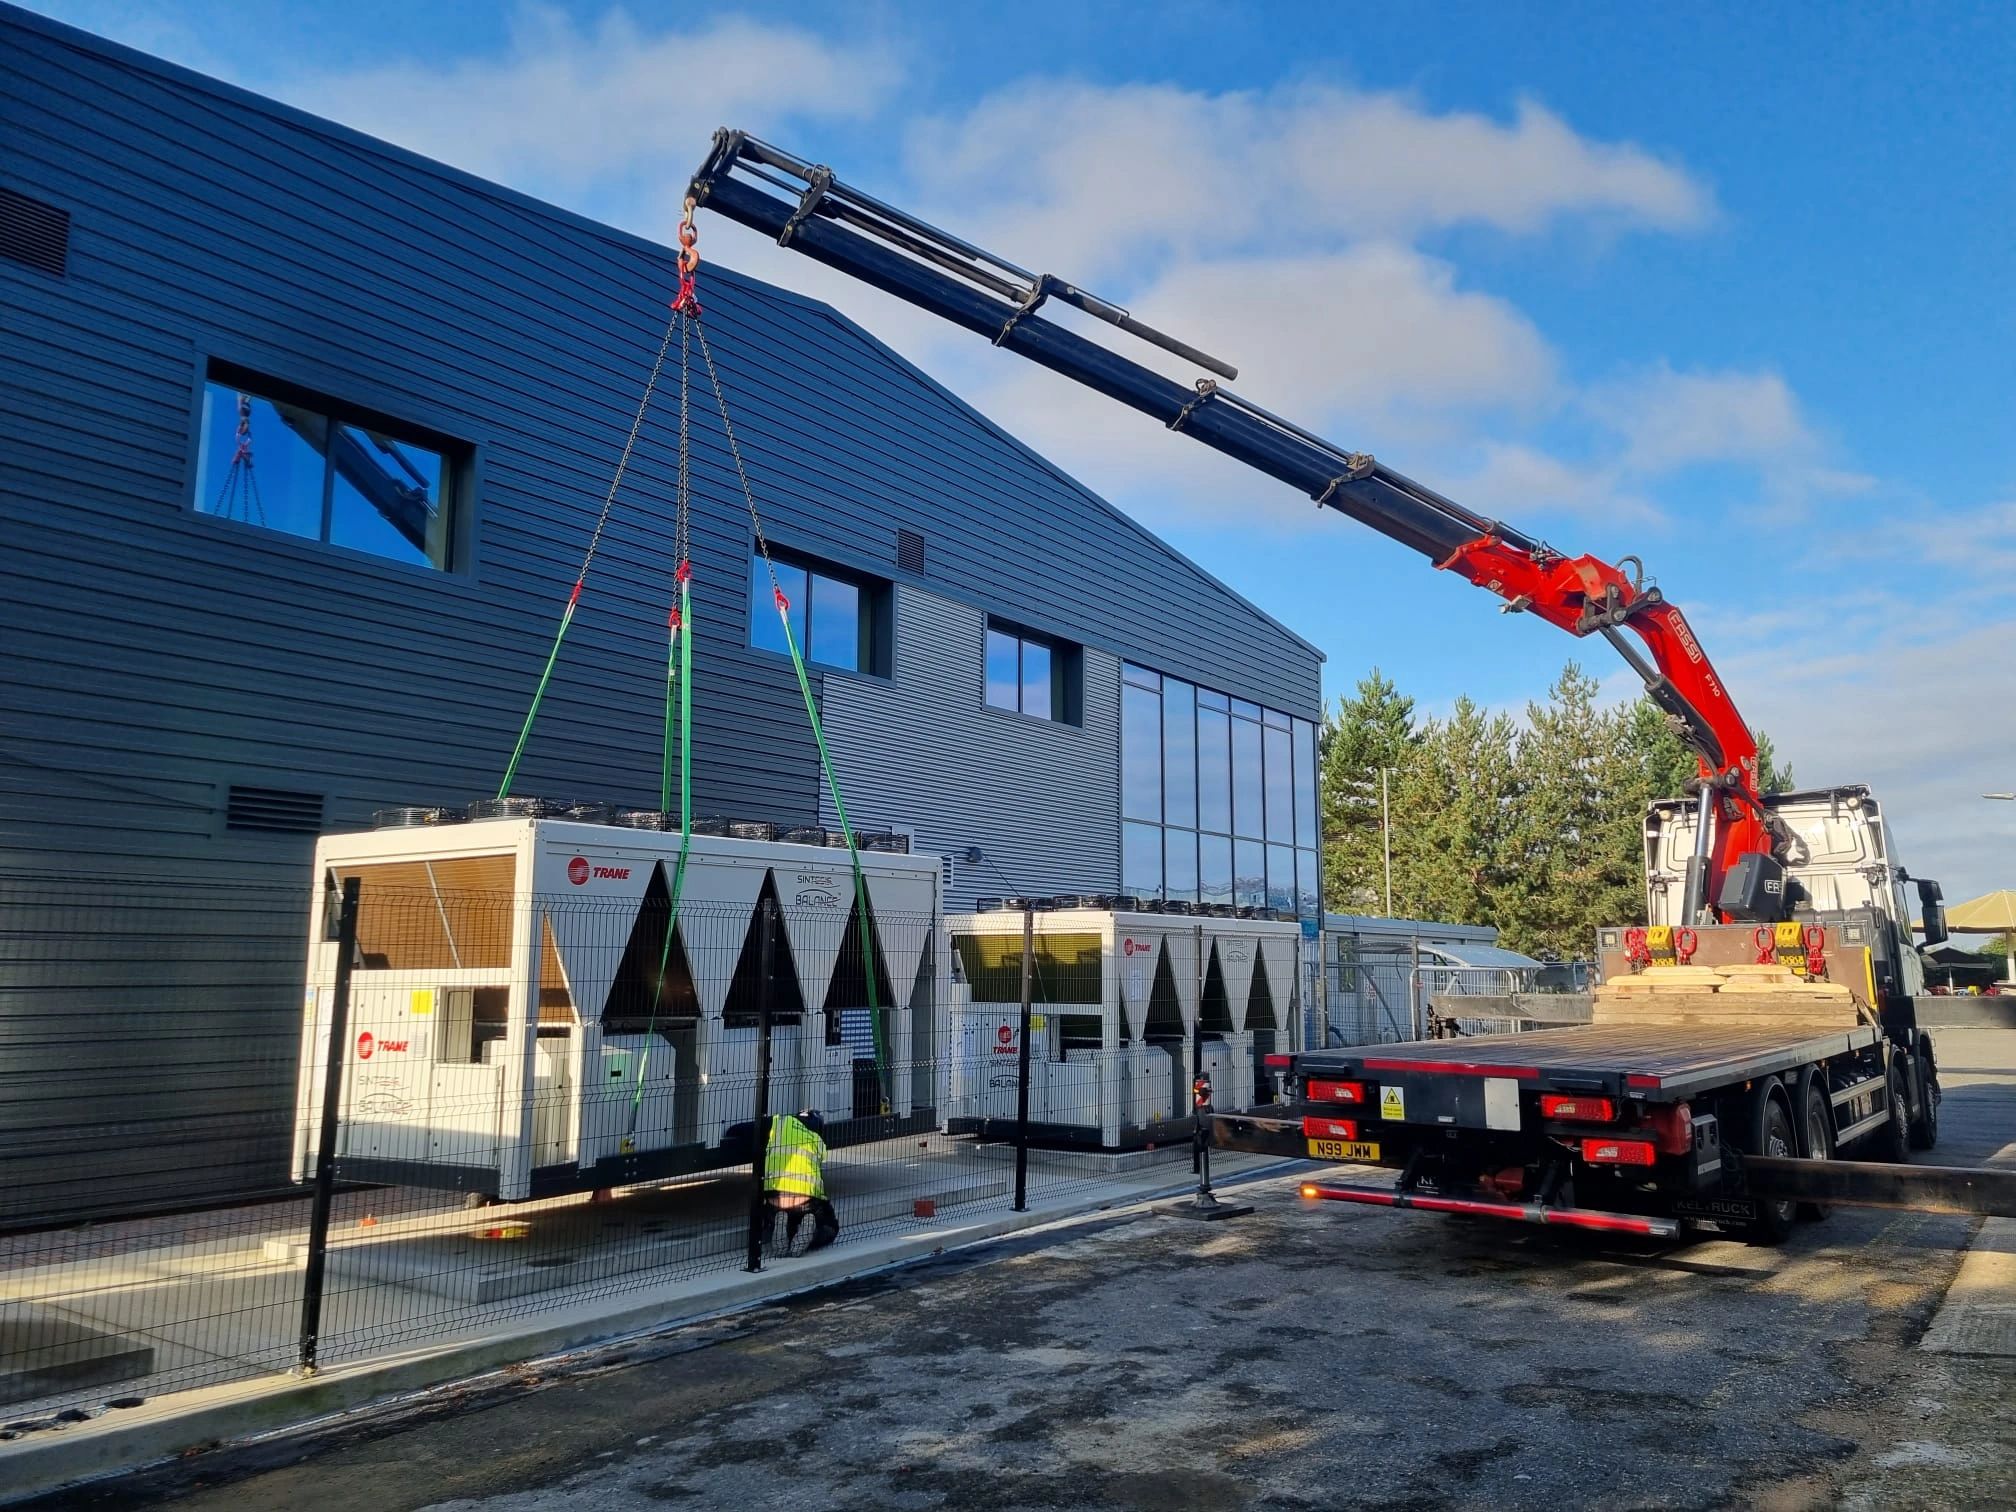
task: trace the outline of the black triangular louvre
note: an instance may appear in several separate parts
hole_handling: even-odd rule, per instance
[[[600,1017],[604,1033],[646,1033],[654,1022],[662,1026],[673,1020],[691,1021],[699,1015],[699,1004],[679,928],[671,919],[671,897],[663,863],[656,864]],[[665,953],[667,926],[673,930],[669,955]],[[660,961],[664,962],[661,986]],[[653,988],[658,988],[654,1006]]]
[[[1230,1009],[1229,997],[1218,957],[1217,944],[1213,941],[1200,1006],[1200,1032],[1207,1034],[1230,1034],[1234,1032],[1234,1021]]]
[[[1275,1022],[1272,990],[1266,967],[1265,955],[1256,950],[1255,972],[1247,1010],[1246,1021],[1249,1027],[1262,1022],[1271,1027]]]
[[[1182,1042],[1187,1039],[1168,949],[1166,943],[1158,956],[1158,963],[1151,987],[1143,1034],[1144,1041],[1157,1043]]]
[[[767,874],[753,911],[725,1002],[723,1022],[727,1027],[753,1027],[759,1024],[762,936],[762,913],[766,901],[776,909],[773,922],[770,1012],[773,1024],[799,1023],[804,1013],[804,1002],[782,917],[773,875]]]
[[[858,896],[850,908],[824,1003],[824,1010],[831,1016],[843,1009],[867,1008],[868,1004],[863,966],[860,915],[861,900]],[[876,932],[870,941],[875,971],[876,1005],[885,1011],[897,1005],[887,970],[887,964]],[[868,914],[871,931],[876,927],[871,899]]]

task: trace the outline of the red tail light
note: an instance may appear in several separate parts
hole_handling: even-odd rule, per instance
[[[1365,1104],[1365,1083],[1356,1081],[1332,1081],[1311,1079],[1307,1095],[1310,1101],[1328,1101],[1358,1105]]]
[[[1656,1153],[1654,1145],[1647,1141],[1591,1138],[1581,1141],[1582,1158],[1589,1163],[1641,1166],[1655,1165]]]
[[[1271,1070],[1289,1070],[1292,1066],[1292,1055],[1284,1053],[1275,1054],[1271,1053],[1263,1057],[1264,1066]]]
[[[1686,1102],[1676,1104],[1655,1106],[1648,1110],[1647,1121],[1656,1139],[1659,1150],[1667,1154],[1687,1154],[1693,1147],[1691,1109]]]
[[[1610,1098],[1569,1095],[1542,1094],[1540,1105],[1543,1118],[1554,1120],[1609,1123],[1617,1119],[1617,1106]]]
[[[1305,1117],[1302,1124],[1304,1136],[1310,1139],[1353,1141],[1358,1140],[1358,1123],[1354,1120],[1319,1117]]]

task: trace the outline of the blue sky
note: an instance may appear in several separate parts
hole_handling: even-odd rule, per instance
[[[1982,803],[1981,790],[2015,788],[2016,330],[2007,229],[2016,222],[2016,29],[1992,6],[1157,5],[532,6],[43,0],[46,13],[309,108],[642,233],[667,235],[685,178],[717,124],[745,125],[1022,263],[1071,277],[1241,365],[1241,392],[1571,550],[1640,555],[1693,620],[1745,709],[1811,781],[1870,781],[1887,800],[1907,859],[1960,895],[2015,882],[2016,806]],[[1607,651],[1496,613],[1493,600],[1305,500],[716,220],[704,222],[709,255],[835,303],[1327,651],[1333,694],[1376,663],[1435,709],[1463,694],[1516,709],[1574,655],[1609,677]]]

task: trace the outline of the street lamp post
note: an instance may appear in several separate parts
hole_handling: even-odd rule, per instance
[[[1384,865],[1385,916],[1390,919],[1393,915],[1392,872],[1389,775],[1392,769],[1382,766],[1380,770],[1382,798],[1382,841]]]
[[[2016,986],[2016,931],[2002,936],[2005,947],[2005,975],[2008,985]],[[1994,792],[1980,795],[1985,799],[1996,801],[2016,801],[2016,792]]]

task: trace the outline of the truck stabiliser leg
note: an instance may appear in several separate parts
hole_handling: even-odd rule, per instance
[[[1568,1227],[1662,1238],[1679,1237],[1682,1225],[1675,1219],[1546,1206],[1540,1203],[1505,1203],[1404,1192],[1391,1187],[1304,1182],[1299,1189],[1304,1199],[1337,1201],[1520,1221],[1543,1226]]]

